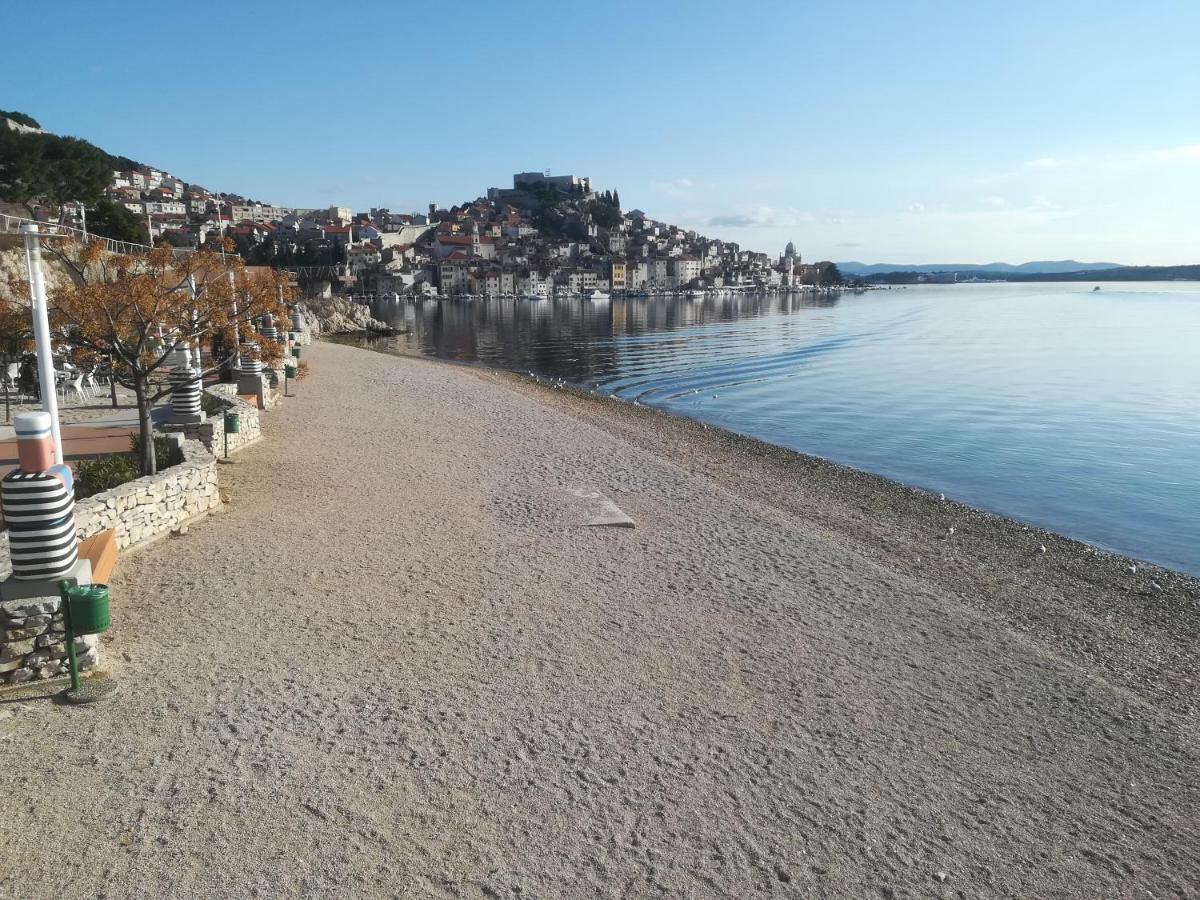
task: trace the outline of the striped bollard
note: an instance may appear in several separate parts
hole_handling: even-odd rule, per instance
[[[201,396],[200,371],[192,367],[189,353],[186,348],[181,348],[176,351],[175,366],[170,370],[169,379],[171,386],[171,424],[198,424],[205,422],[206,416],[202,409]]]
[[[52,580],[66,576],[76,567],[79,542],[74,515],[74,492],[72,471],[64,464],[55,464],[49,413],[42,411],[17,414],[14,421],[18,450],[18,467],[7,474],[0,483],[0,507],[8,530],[13,579],[22,580]]]
[[[260,356],[260,346],[252,341],[240,344],[240,354],[241,364],[238,370],[238,394],[253,395],[259,398],[259,406],[263,409],[264,395],[263,368]]]

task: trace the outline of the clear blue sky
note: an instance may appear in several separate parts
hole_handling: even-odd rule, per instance
[[[1141,263],[1200,262],[1200,56],[1200,4],[1186,0],[1129,4],[1082,2],[710,2],[506,3],[314,2],[102,3],[68,0],[47,5],[4,3],[5,65],[0,108],[25,110],[55,132],[73,134],[204,185],[286,205],[421,208],[472,199],[524,169],[590,175],[599,188],[618,187],[624,206],[774,253],[793,238],[804,257],[896,262],[977,262],[1061,258]]]

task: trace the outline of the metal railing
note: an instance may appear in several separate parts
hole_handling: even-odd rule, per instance
[[[154,248],[147,245],[111,239],[68,226],[54,223],[42,222],[30,218],[5,215],[0,215],[0,234],[19,235],[21,227],[26,224],[35,224],[39,226],[39,233],[43,235],[56,235],[91,241],[100,240],[105,242],[107,251],[111,253],[128,255],[147,252]]]

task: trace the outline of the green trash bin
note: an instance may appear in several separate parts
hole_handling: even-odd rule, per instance
[[[226,412],[224,416],[224,429],[226,433],[236,434],[240,432],[240,417],[238,413],[234,412]]]
[[[114,692],[117,684],[110,679],[91,680],[85,684],[81,683],[78,667],[75,644],[76,637],[101,633],[111,628],[109,601],[109,591],[107,585],[73,585],[66,579],[58,582],[62,601],[70,680],[70,687],[63,693],[70,703],[88,703],[103,699]]]
[[[294,358],[299,359],[301,356],[301,348],[298,346],[293,346],[291,349],[291,353]]]
[[[109,600],[109,591],[107,585],[90,585],[69,588],[67,592],[68,598],[71,629],[75,636],[103,633],[111,627]]]

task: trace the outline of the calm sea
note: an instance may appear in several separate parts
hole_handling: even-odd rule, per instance
[[[826,297],[738,296],[616,300],[600,306],[584,301],[399,302],[378,304],[374,314],[411,331],[399,340],[428,355],[553,376],[885,476],[1130,555],[1200,575],[1200,286],[1193,283],[1091,284],[926,285]]]

